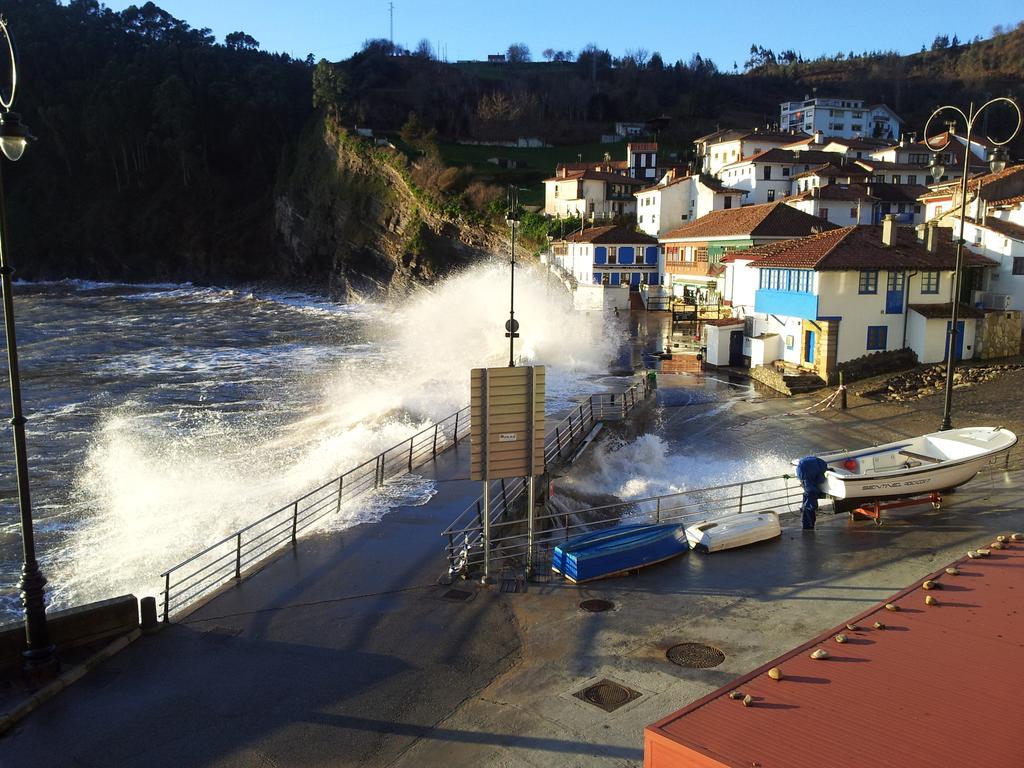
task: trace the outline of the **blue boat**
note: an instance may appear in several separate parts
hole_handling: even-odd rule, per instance
[[[615,527],[586,534],[567,541],[555,549],[553,560],[553,569],[559,572],[572,583],[580,583],[620,574],[654,564],[682,554],[689,549],[684,527],[680,524],[662,524],[638,525],[634,524]]]

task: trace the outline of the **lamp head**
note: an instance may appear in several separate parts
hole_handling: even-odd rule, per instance
[[[31,133],[27,126],[22,123],[20,115],[15,112],[8,111],[0,114],[0,149],[9,160],[16,161],[21,158],[29,142],[35,138]]]
[[[990,170],[994,173],[998,173],[1004,170],[1007,164],[1007,156],[1005,150],[1000,147],[993,150],[989,162]]]
[[[938,182],[945,173],[946,169],[942,161],[940,154],[936,152],[937,153],[933,153],[932,160],[929,170],[932,177],[935,182]]]

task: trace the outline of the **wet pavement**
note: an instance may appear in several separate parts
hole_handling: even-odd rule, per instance
[[[0,763],[6,768],[43,765],[106,766],[634,766],[641,765],[643,727],[868,607],[1001,531],[1024,529],[1020,471],[987,473],[947,498],[943,508],[913,507],[891,512],[882,527],[824,513],[815,532],[801,532],[786,518],[782,539],[708,556],[691,553],[631,576],[585,585],[530,583],[525,593],[506,594],[462,581],[448,588],[435,583],[445,566],[439,532],[479,493],[479,484],[467,481],[467,445],[423,471],[438,480],[438,495],[427,506],[401,508],[374,524],[300,541],[298,548],[155,636],[143,638],[34,713],[0,742]],[[934,429],[936,403],[923,401],[911,409],[853,400],[849,411],[806,412],[821,397],[767,398],[739,381],[661,376],[658,407],[649,411],[650,428],[676,451],[708,451],[721,458],[771,451],[786,457],[828,448],[864,445]],[[720,648],[725,658],[719,666],[703,669],[682,668],[667,660],[667,648],[688,641]],[[573,695],[604,679],[640,694],[610,713]],[[586,613],[578,604],[593,597],[612,601],[613,611]]]

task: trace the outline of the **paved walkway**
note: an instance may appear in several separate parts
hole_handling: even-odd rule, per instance
[[[421,472],[438,480],[438,494],[428,506],[398,508],[379,522],[300,541],[298,548],[161,633],[142,639],[38,710],[0,742],[2,768],[38,766],[453,766],[637,766],[642,758],[642,728],[660,717],[889,595],[970,547],[987,543],[996,531],[1024,529],[1020,473],[992,472],[949,497],[945,509],[912,508],[895,512],[882,528],[827,515],[813,534],[786,528],[782,540],[710,556],[689,555],[633,576],[577,587],[552,582],[515,595],[458,584],[472,593],[468,601],[451,601],[435,580],[444,567],[439,531],[477,496],[480,484],[466,481],[467,444]],[[793,401],[759,401],[720,423],[722,434],[756,437],[755,429],[778,429],[778,415],[793,409]],[[642,694],[635,701],[609,714],[572,696],[592,682],[606,677]],[[693,641],[716,645],[727,657],[720,667],[692,671],[669,664],[664,653],[671,644]],[[871,410],[843,414],[843,434],[878,431]],[[585,614],[577,604],[589,596],[613,600],[615,611]]]

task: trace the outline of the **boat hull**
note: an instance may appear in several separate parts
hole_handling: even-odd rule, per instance
[[[585,535],[566,542],[555,549],[552,567],[574,584],[613,576],[646,567],[683,554],[689,549],[683,526],[679,524],[659,524],[655,525],[629,525]]]
[[[778,516],[774,511],[754,512],[732,514],[706,520],[686,528],[687,540],[692,548],[707,553],[740,547],[779,537],[782,533]]]
[[[938,432],[853,451],[840,451],[819,455],[827,464],[823,482],[818,486],[821,493],[835,499],[843,500],[896,498],[921,495],[953,488],[968,482],[981,470],[1016,444],[1017,435],[1000,427],[969,427]]]

